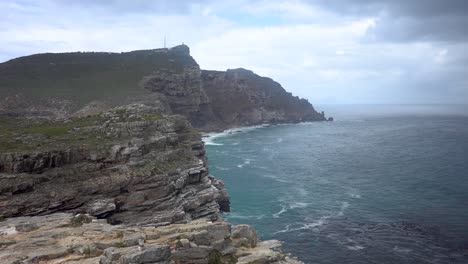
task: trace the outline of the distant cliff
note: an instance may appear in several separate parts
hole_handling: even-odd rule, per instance
[[[243,69],[232,69],[225,72],[215,71],[202,71],[202,85],[211,102],[211,108],[219,123],[225,126],[239,126],[252,125],[264,123],[280,123],[314,121],[323,121],[325,117],[318,113],[308,101],[294,96],[290,93],[286,92],[282,86],[278,83],[269,78],[259,76],[251,71]]]
[[[64,119],[73,116],[81,116],[98,113],[116,106],[132,103],[141,103],[150,104],[167,114],[181,114],[187,117],[194,127],[205,131],[222,130],[230,127],[269,123],[312,121],[322,121],[326,118],[317,112],[307,100],[298,98],[287,92],[279,84],[268,78],[261,77],[248,70],[241,69],[229,70],[225,72],[213,71],[202,71],[197,63],[190,55],[189,47],[183,45],[168,49],[143,50],[124,53],[87,52],[83,53],[39,54],[15,59],[0,64],[0,116],[20,116]]]

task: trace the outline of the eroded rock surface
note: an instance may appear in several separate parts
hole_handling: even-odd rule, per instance
[[[110,225],[104,220],[88,216],[81,218],[81,223],[74,220],[78,218],[72,214],[64,213],[57,213],[45,216],[21,217],[8,219],[0,223],[0,263],[10,264],[33,263],[74,263],[103,264],[178,263],[182,264],[197,263],[287,263],[296,264],[301,262],[288,256],[281,252],[281,243],[275,240],[267,241],[255,241],[255,246],[243,245],[231,230],[252,230],[247,226],[235,227],[231,228],[231,224],[221,221],[213,221],[206,219],[199,219],[186,224],[173,224],[166,226],[140,226]],[[21,230],[26,224],[36,227],[31,229]]]

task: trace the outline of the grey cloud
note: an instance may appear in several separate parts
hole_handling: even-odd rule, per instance
[[[449,0],[445,1],[441,0],[305,0],[312,4],[317,4],[321,6],[344,14],[365,15],[374,14],[381,11],[386,11],[397,16],[404,16],[421,17],[445,15],[464,15],[468,10],[468,1],[464,0]]]
[[[312,0],[308,3],[317,4],[324,8],[346,16],[361,16],[378,17],[377,25],[369,31],[369,35],[367,40],[397,42],[432,41],[464,42],[468,40],[468,1],[464,0],[450,0],[446,1],[438,0],[349,0],[345,1],[331,0]]]
[[[380,41],[407,42],[417,41],[420,42],[428,41],[451,42],[464,42],[468,41],[468,17],[460,16],[453,16],[446,15],[440,16],[426,17],[423,19],[412,17],[398,17],[386,16],[374,27],[370,28],[367,34],[367,40]]]

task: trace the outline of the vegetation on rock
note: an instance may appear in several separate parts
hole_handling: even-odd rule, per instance
[[[75,227],[80,226],[86,223],[91,223],[92,219],[88,216],[83,214],[80,214],[75,216],[70,219],[70,224]]]

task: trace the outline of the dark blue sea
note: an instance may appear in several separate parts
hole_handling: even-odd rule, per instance
[[[319,122],[240,129],[214,135],[206,139],[209,162],[211,173],[225,182],[231,196],[232,212],[224,216],[234,224],[245,223],[254,226],[262,239],[277,239],[284,242],[284,249],[306,263],[468,263],[468,108],[464,106],[377,106],[349,106],[324,106],[316,107],[335,117],[335,122]]]

